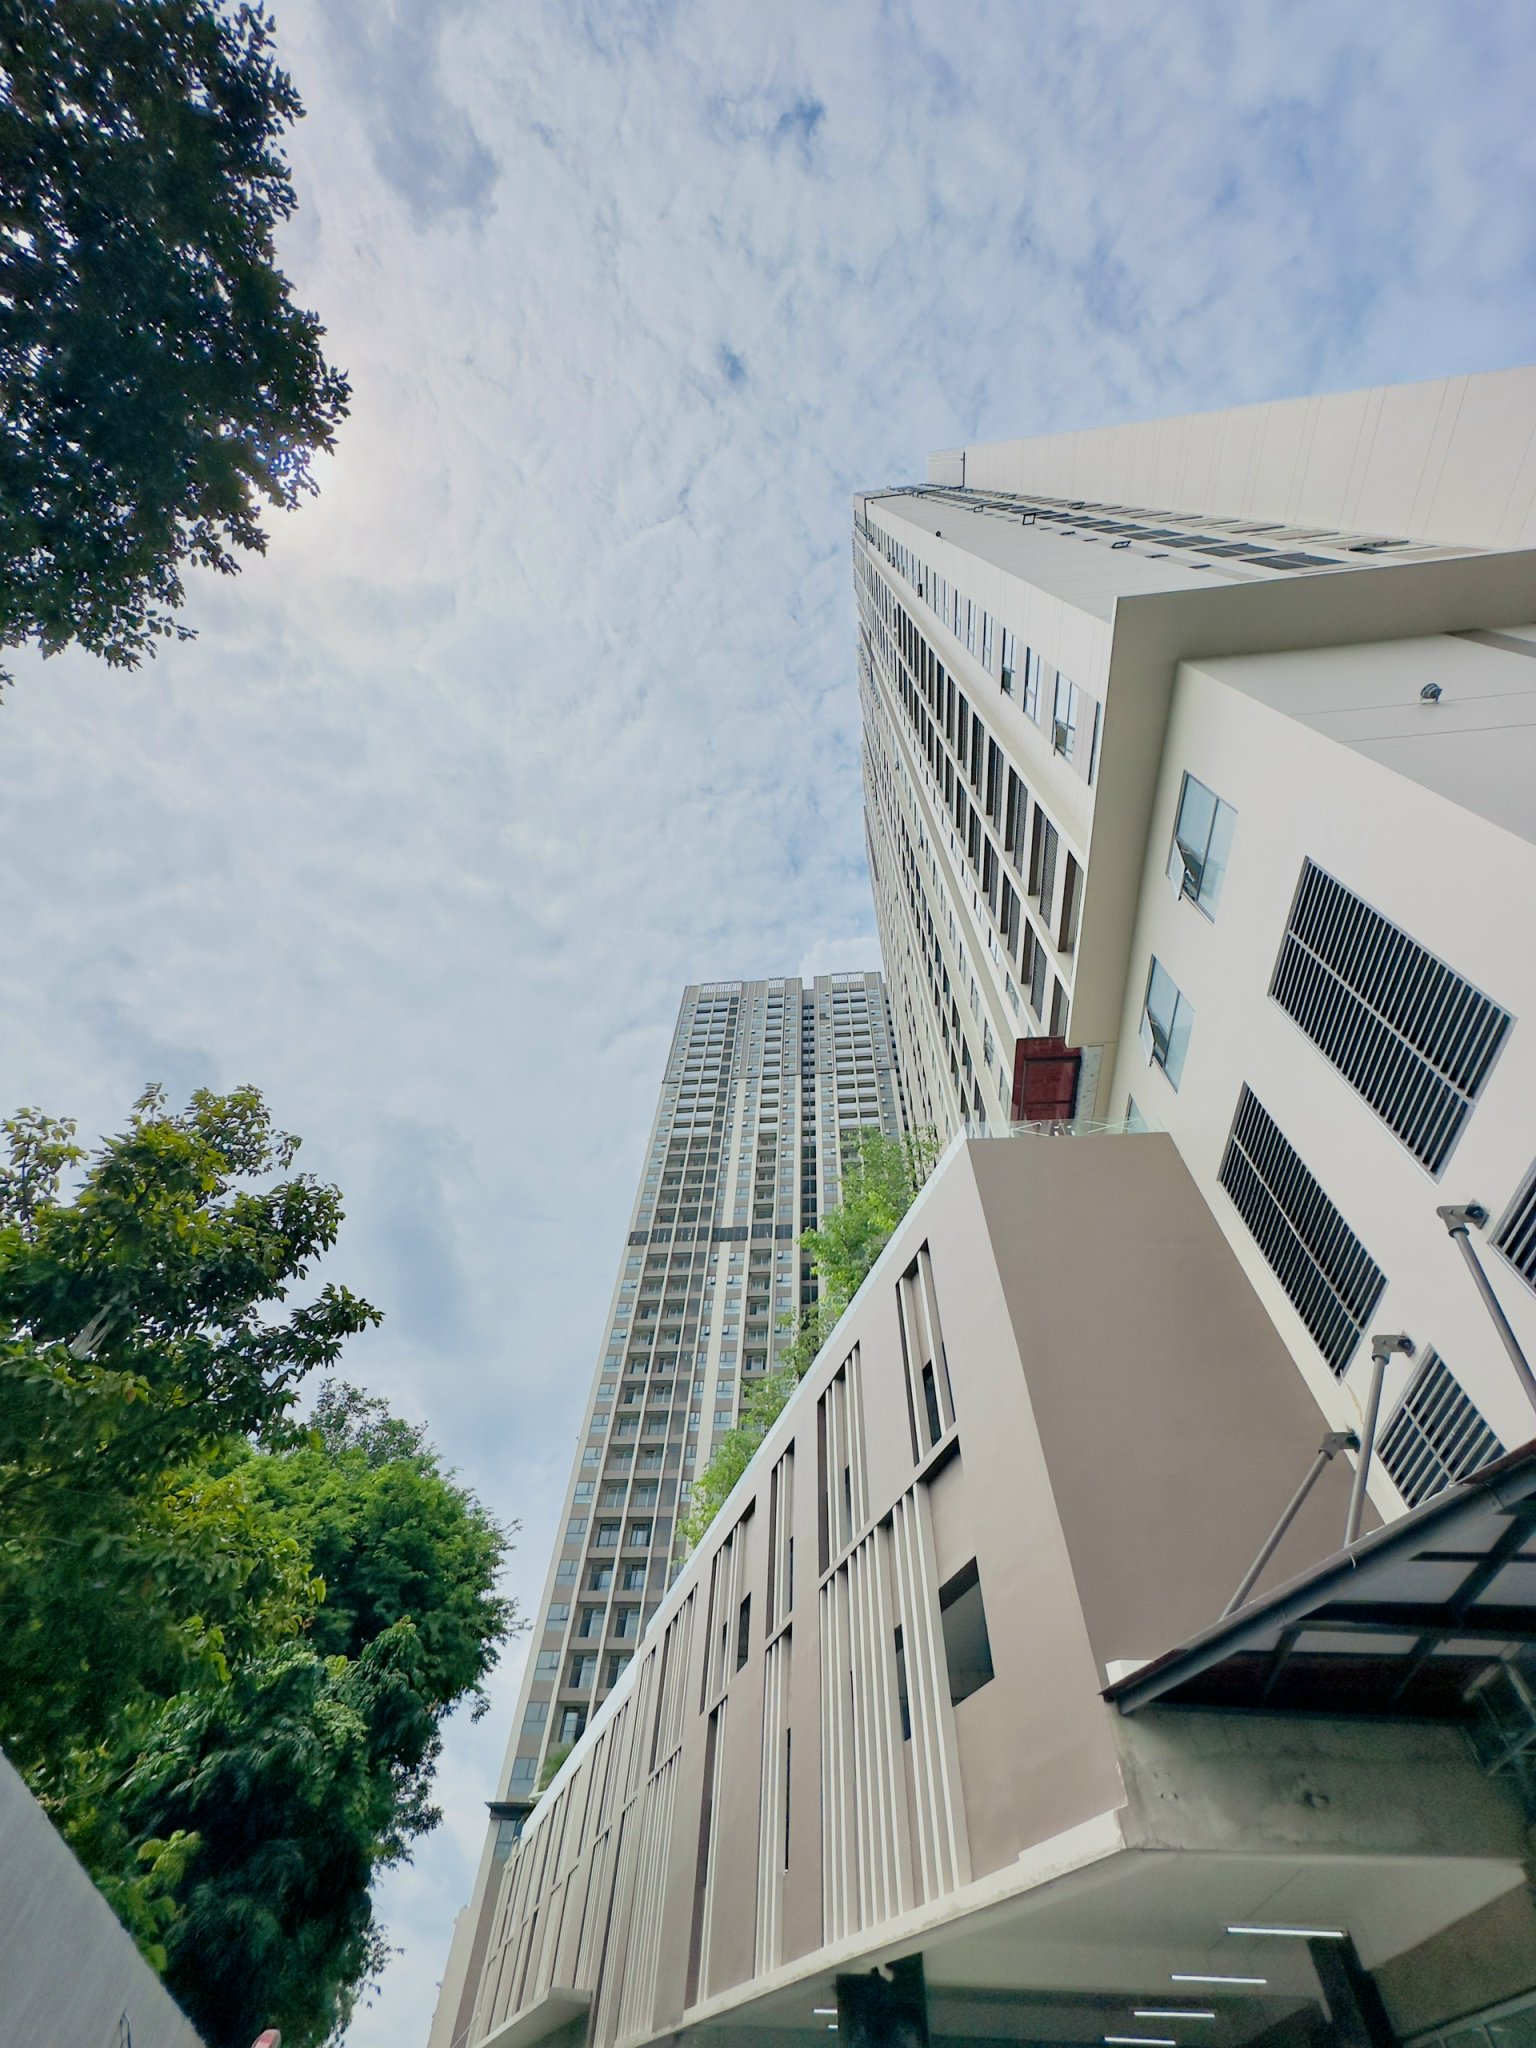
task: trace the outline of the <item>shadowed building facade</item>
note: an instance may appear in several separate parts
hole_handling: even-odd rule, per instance
[[[1316,1409],[1166,1134],[957,1139],[694,1557],[666,1595],[640,1653],[538,1805],[513,1812],[467,2037],[471,2044],[814,2041],[834,2026],[856,2040],[1305,2042],[1343,2039],[1373,1996],[1403,2033],[1435,2019],[1433,1945],[1524,1900],[1524,1812],[1509,1774],[1484,1768],[1447,1700],[1511,1649],[1498,1630],[1530,1631],[1536,1580],[1536,1472],[1519,1459],[1488,1516],[1516,1536],[1484,1583],[1489,1623],[1461,1615],[1475,1642],[1438,1641],[1415,1683],[1384,1704],[1403,1665],[1379,1617],[1429,1606],[1428,1538],[1376,1558],[1389,1529],[1358,1546],[1359,1600],[1326,1578],[1342,1534],[1349,1475],[1331,1465],[1243,1611],[1218,1619],[1316,1443]],[[1254,1629],[1311,1629],[1264,1713],[1253,1713]],[[1328,1932],[1326,1953],[1299,1938],[1227,1930],[1275,1923]]]

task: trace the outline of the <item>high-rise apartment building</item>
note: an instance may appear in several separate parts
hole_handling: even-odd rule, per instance
[[[738,1412],[744,1391],[773,1367],[801,1307],[815,1301],[816,1276],[798,1241],[840,1197],[845,1139],[862,1128],[900,1137],[906,1126],[882,978],[871,972],[696,984],[684,992],[616,1279],[508,1752],[500,1798],[516,1801],[533,1795],[550,1754],[569,1750],[624,1672],[676,1568],[675,1529],[692,1480]],[[463,1921],[456,1967],[465,1975],[484,1944],[479,1914],[496,1849],[493,1825],[473,1906]]]
[[[846,2048],[994,2048],[1026,2042],[1153,2048],[1513,2048],[1536,2037],[1536,1913],[1527,1862],[1536,1788],[1536,854],[1536,370],[938,455],[924,487],[862,494],[854,534],[868,839],[902,1103],[951,1138],[945,1155],[541,1798],[510,1780],[431,2048],[718,2048],[842,2037]],[[620,1290],[605,1358],[612,1404],[636,1349]],[[741,1176],[720,1183],[720,1226],[779,1218],[737,1215]],[[710,1257],[712,1319],[732,1289]]]
[[[1410,1338],[1386,1365],[1374,1490],[1389,1515],[1530,1435],[1531,1402],[1438,1211],[1476,1203],[1489,1219],[1471,1232],[1526,1354],[1536,1353],[1536,371],[1520,371],[950,452],[932,459],[927,486],[859,497],[854,538],[870,857],[898,1048],[914,1113],[941,1126],[1076,1115],[1169,1131],[1334,1428],[1357,1427],[1374,1399],[1373,1331]]]

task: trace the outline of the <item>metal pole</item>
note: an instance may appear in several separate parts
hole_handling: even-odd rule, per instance
[[[1479,1293],[1512,1362],[1528,1400],[1536,1409],[1536,1377],[1500,1304],[1470,1242],[1469,1225],[1484,1226],[1489,1213],[1479,1204],[1438,1206],[1436,1212],[1459,1247]]]
[[[1354,1432],[1331,1432],[1326,1435],[1307,1473],[1278,1522],[1223,1612],[1223,1619],[1242,1606],[1330,1461],[1342,1449],[1358,1448],[1359,1440]]]
[[[1358,1538],[1366,1497],[1367,1480],[1375,1443],[1376,1430],[1386,1365],[1391,1354],[1400,1353],[1412,1357],[1415,1347],[1407,1335],[1374,1335],[1371,1350],[1372,1374],[1357,1465],[1355,1471],[1346,1523],[1345,1548],[1352,1546]]]

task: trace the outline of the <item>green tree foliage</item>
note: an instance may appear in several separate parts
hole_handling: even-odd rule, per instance
[[[248,1088],[170,1112],[158,1090],[141,1097],[127,1130],[102,1146],[67,1199],[62,1178],[84,1160],[69,1127],[29,1110],[4,1125],[8,1154],[0,1180],[0,1738],[212,2048],[245,2048],[263,2025],[279,2025],[293,2048],[317,2048],[341,2025],[386,1951],[368,1901],[372,1879],[438,1819],[429,1797],[443,1719],[463,1699],[483,1703],[482,1683],[517,1616],[495,1588],[510,1536],[442,1466],[422,1431],[350,1386],[326,1382],[307,1426],[291,1420],[301,1380],[377,1314],[344,1289],[327,1285],[298,1307],[287,1296],[337,1234],[338,1192],[291,1171],[296,1142],[274,1131],[260,1097]]]
[[[35,642],[46,656],[75,641],[113,663],[134,666],[165,635],[188,636],[175,622],[185,562],[233,573],[241,551],[265,550],[261,504],[290,508],[312,489],[311,455],[330,449],[350,396],[346,379],[324,361],[317,317],[296,307],[275,258],[274,233],[297,204],[280,141],[304,110],[291,81],[274,61],[270,18],[257,6],[197,0],[8,0],[0,20],[0,638],[0,648]]]
[[[391,1416],[385,1404],[344,1385],[326,1383],[311,1421],[315,1440],[277,1455],[255,1455],[243,1469],[254,1491],[297,1540],[325,1586],[325,1598],[309,1624],[309,1642],[319,1654],[354,1657],[400,1622],[410,1621],[417,1632],[421,1659],[417,1675],[425,1699],[436,1709],[471,1697],[476,1718],[488,1703],[481,1688],[513,1617],[512,1605],[493,1591],[509,1539],[468,1491],[446,1477],[422,1430]]]
[[[541,1796],[547,1790],[570,1755],[575,1744],[567,1743],[554,1746],[547,1754],[539,1775],[535,1796]]]
[[[329,1283],[303,1305],[285,1308],[289,1290],[334,1241],[341,1215],[338,1191],[290,1168],[297,1145],[275,1129],[255,1089],[218,1096],[199,1091],[185,1112],[171,1112],[157,1089],[139,1099],[127,1128],[91,1158],[72,1200],[60,1195],[63,1173],[82,1159],[70,1126],[26,1110],[2,1126],[9,1163],[0,1173],[0,1496],[0,1743],[33,1783],[46,1783],[76,1749],[116,1735],[137,1708],[201,1677],[222,1678],[233,1653],[297,1630],[314,1601],[301,1548],[257,1502],[240,1473],[207,1462],[229,1440],[279,1423],[306,1373],[334,1361],[345,1338],[378,1319],[368,1303]]]
[[[122,1825],[134,1843],[179,1837],[197,1844],[169,1889],[175,1911],[162,1932],[168,1986],[212,2048],[247,2048],[260,2027],[278,2025],[286,2042],[319,2046],[351,2015],[358,1988],[384,1957],[368,1894],[375,1871],[398,1859],[422,1825],[422,1808],[400,1788],[419,1780],[437,1749],[437,1720],[425,1696],[423,1647],[412,1623],[402,1622],[363,1646],[357,1658],[322,1658],[296,1643],[240,1665],[226,1687],[173,1700],[115,1789]]]
[[[894,1140],[875,1127],[861,1127],[843,1139],[842,1199],[817,1228],[802,1233],[801,1246],[814,1259],[818,1283],[818,1300],[800,1312],[778,1369],[752,1384],[744,1393],[736,1424],[723,1434],[692,1485],[687,1515],[679,1523],[678,1542],[685,1554],[695,1548],[725,1502],[915,1198],[938,1156],[937,1134],[925,1129]]]

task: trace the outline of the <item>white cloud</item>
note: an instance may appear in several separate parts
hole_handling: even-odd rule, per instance
[[[534,1604],[680,985],[687,979],[874,963],[860,808],[847,498],[856,485],[919,477],[928,446],[1235,400],[1495,365],[1530,353],[1536,148],[1524,105],[1536,20],[1529,8],[1141,5],[588,5],[279,0],[279,39],[311,110],[293,151],[302,206],[285,257],[357,393],[323,488],[235,583],[194,582],[196,641],[128,679],[69,657],[22,676],[0,711],[8,1093],[112,1128],[142,1083],[258,1082],[350,1204],[333,1269],[390,1311],[350,1365],[431,1427],[484,1498],[524,1522],[513,1585]],[[512,1706],[509,1670],[492,1721],[453,1730],[442,1779],[449,1824],[384,1891],[384,1913],[405,1951],[353,2048],[422,2041],[454,1911],[466,1895]]]

